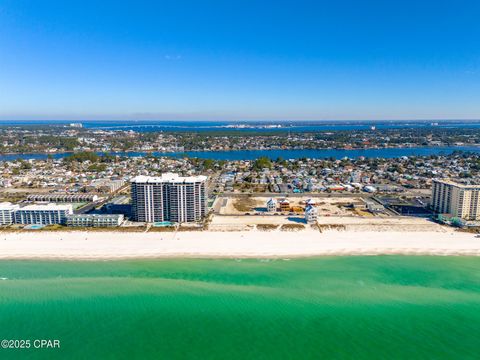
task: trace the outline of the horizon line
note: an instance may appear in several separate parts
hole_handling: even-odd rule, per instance
[[[113,119],[0,119],[0,122],[93,122],[97,121],[110,122],[116,121],[129,122],[191,122],[195,121],[202,122],[291,122],[301,122],[305,123],[310,122],[410,122],[414,121],[421,122],[442,122],[453,121],[457,122],[462,121],[473,122],[480,121],[480,118],[450,118],[436,119],[434,118],[430,119],[426,118],[410,119],[320,119],[316,120],[312,119],[304,120],[299,119],[295,120],[281,119],[271,120],[273,119],[238,119],[234,120],[228,119],[223,120],[215,119],[117,119],[111,118]]]

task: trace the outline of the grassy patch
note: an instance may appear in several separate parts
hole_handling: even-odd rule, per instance
[[[278,225],[272,224],[258,224],[257,227],[258,230],[263,231],[270,231],[274,230],[278,228]]]
[[[244,212],[253,211],[253,207],[254,208],[257,206],[258,202],[250,197],[245,197],[247,198],[241,198],[235,199],[233,203],[233,207],[238,211],[240,212]]]
[[[301,224],[283,224],[280,229],[283,231],[296,231],[303,230],[305,229],[305,225]]]

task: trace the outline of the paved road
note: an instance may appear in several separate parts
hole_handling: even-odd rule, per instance
[[[87,213],[91,211],[95,208],[101,207],[113,198],[115,197],[129,186],[129,184],[126,184],[115,192],[108,195],[104,200],[92,203],[90,203],[83,207],[74,211],[74,214],[83,214]]]
[[[218,196],[237,197],[247,197],[251,196],[258,197],[289,197],[293,198],[298,197],[324,198],[333,197],[343,197],[350,198],[355,197],[368,198],[373,195],[370,193],[330,193],[332,194],[326,193],[274,193],[270,192],[250,193],[231,193],[226,192],[218,195]]]

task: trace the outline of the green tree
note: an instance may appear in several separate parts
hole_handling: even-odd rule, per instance
[[[64,158],[64,161],[68,163],[76,162],[80,162],[81,163],[87,161],[96,162],[99,160],[99,156],[96,154],[97,153],[84,151],[85,152],[80,152],[72,154]]]
[[[253,168],[256,170],[260,170],[264,168],[272,169],[272,164],[269,158],[264,156],[257,159],[255,161],[253,165]]]
[[[215,164],[213,160],[211,159],[206,159],[203,161],[203,165],[204,169],[213,169]]]

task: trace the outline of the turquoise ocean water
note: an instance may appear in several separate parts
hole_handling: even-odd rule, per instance
[[[0,349],[0,359],[54,359],[58,358],[81,359],[136,358],[183,359],[480,359],[480,259],[471,257],[419,257],[384,256],[380,257],[331,257],[283,260],[177,260],[121,261],[0,261],[0,339],[59,339],[61,349]]]

